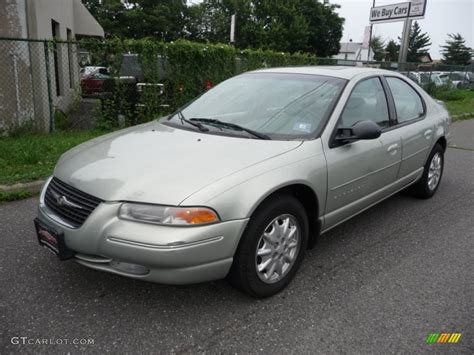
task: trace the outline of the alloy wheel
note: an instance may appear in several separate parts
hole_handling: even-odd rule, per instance
[[[297,258],[301,244],[300,227],[298,222],[294,216],[288,214],[284,214],[277,217],[267,225],[258,243],[255,258],[255,265],[258,277],[265,283],[275,283],[283,279],[288,273],[293,266]]]
[[[440,180],[442,169],[442,158],[440,153],[436,153],[433,157],[430,164],[428,174],[428,188],[431,190],[437,189],[436,188]]]

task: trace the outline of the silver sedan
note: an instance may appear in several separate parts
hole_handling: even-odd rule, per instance
[[[227,277],[233,285],[254,297],[268,297],[282,290],[295,275],[307,249],[314,246],[318,236],[390,196],[404,189],[421,198],[432,197],[440,184],[449,132],[450,117],[442,103],[435,101],[417,85],[401,74],[375,69],[336,67],[301,67],[272,69],[249,72],[225,81],[168,117],[106,135],[77,146],[62,156],[41,194],[36,229],[39,242],[57,254],[61,260],[72,259],[84,266],[142,280],[171,284],[197,283]]]

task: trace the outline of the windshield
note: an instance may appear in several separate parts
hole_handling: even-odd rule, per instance
[[[458,73],[451,73],[449,78],[451,79],[449,80],[458,81],[462,81],[464,79],[462,74]]]
[[[440,82],[444,84],[450,83],[449,82],[449,75],[447,74],[443,75],[440,75],[439,78]]]
[[[331,112],[346,81],[331,77],[297,74],[263,73],[248,73],[227,80],[210,90],[181,110],[182,114],[188,119],[213,119],[229,123],[267,135],[273,139],[291,139],[305,137],[316,134]],[[175,115],[170,118],[179,121],[178,117]],[[216,127],[210,127],[212,132]]]

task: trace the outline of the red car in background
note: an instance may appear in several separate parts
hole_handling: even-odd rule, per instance
[[[94,96],[99,94],[103,92],[104,86],[105,81],[111,77],[109,72],[107,68],[103,67],[99,67],[99,68],[93,71],[88,72],[86,67],[81,70],[81,84],[82,96]]]

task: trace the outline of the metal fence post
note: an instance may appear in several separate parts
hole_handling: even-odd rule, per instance
[[[45,59],[46,71],[47,87],[48,93],[49,115],[49,131],[54,133],[55,129],[54,115],[53,108],[52,96],[51,87],[51,73],[50,68],[49,49],[48,42],[46,39],[44,42],[44,51]]]

